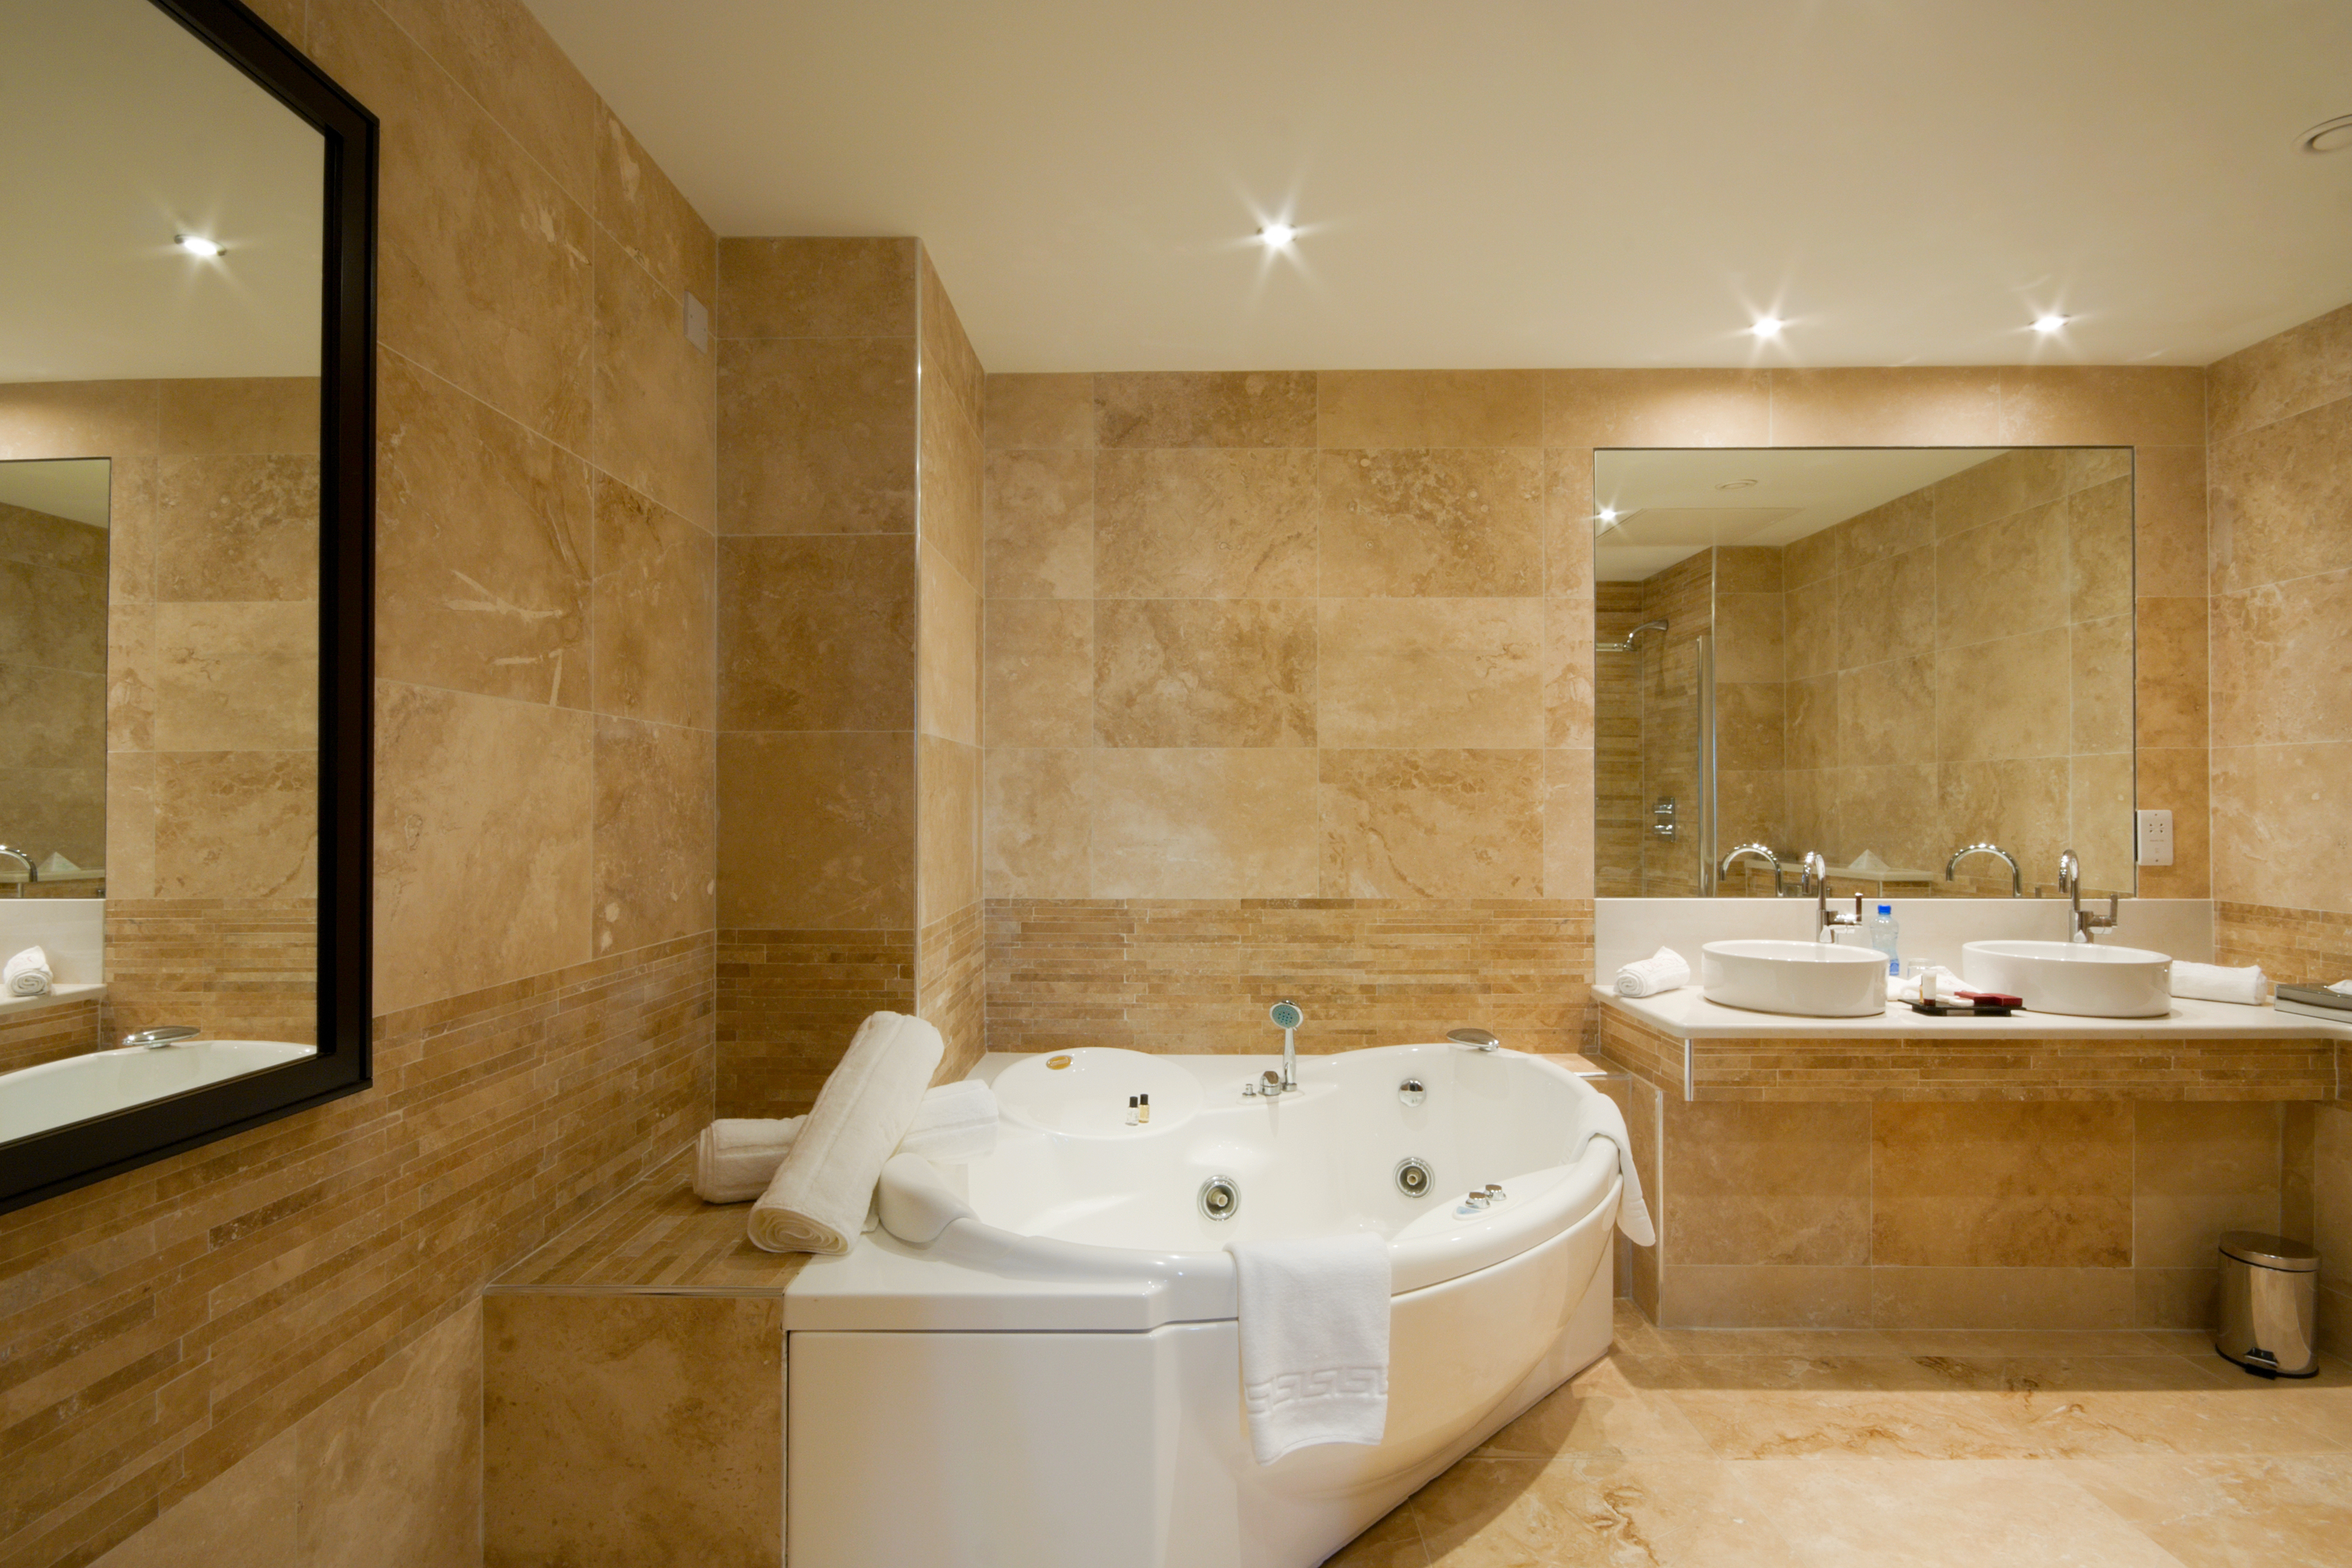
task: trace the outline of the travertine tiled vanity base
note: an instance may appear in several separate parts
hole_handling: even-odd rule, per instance
[[[762,1254],[745,1240],[746,1205],[705,1206],[689,1191],[690,1153],[665,1164],[535,1251],[487,1289],[484,1303],[484,1534],[487,1568],[569,1563],[781,1564],[783,1552],[783,1291],[805,1259]]]

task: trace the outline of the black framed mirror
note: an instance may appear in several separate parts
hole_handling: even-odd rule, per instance
[[[2,1213],[368,1088],[370,1084],[374,301],[377,126],[373,117],[236,0],[13,0],[0,26],[0,180],[14,199],[0,252],[0,720],[16,737],[0,776],[0,1196]]]

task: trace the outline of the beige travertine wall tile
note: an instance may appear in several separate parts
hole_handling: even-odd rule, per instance
[[[978,840],[981,808],[981,755],[978,747],[929,734],[919,737],[918,797],[919,833],[917,891],[920,923],[925,925],[966,907],[982,897]]]
[[[914,728],[917,592],[916,545],[912,537],[810,536],[721,538],[718,545],[719,727],[737,730],[891,730]]]
[[[980,741],[980,597],[973,586],[926,537],[919,549],[919,583],[916,709],[919,731],[972,746]]]
[[[1844,716],[1839,697],[1843,679],[1837,673],[1789,681],[1784,687],[1786,707],[1786,767],[1792,771],[1833,768],[1843,759],[1845,747]],[[1858,741],[1862,727],[1856,725]]]
[[[2203,747],[2159,748],[2142,743],[2135,752],[2135,805],[2140,809],[2166,809],[2174,812],[2174,865],[2168,867],[2137,867],[2137,890],[2141,897],[2205,898],[2212,895],[2210,826],[2213,755]]]
[[[1005,373],[986,377],[983,418],[984,444],[989,451],[1010,449],[1081,449],[1093,447],[1095,436],[1094,378],[1088,374]]]
[[[553,1563],[642,1564],[653,1568],[721,1562],[778,1568],[782,1560],[784,1339],[781,1301],[773,1298],[500,1294],[485,1300],[484,1459],[485,1563],[492,1568]]]
[[[586,714],[384,680],[378,683],[374,859],[376,1005],[381,1010],[407,1007],[586,959],[591,955],[593,720]],[[163,822],[158,822],[158,892],[171,897]],[[179,793],[175,784],[158,778],[159,806],[167,810]],[[300,820],[316,831],[307,800]]]
[[[319,770],[315,752],[228,752],[158,753],[154,774],[153,883],[155,897],[167,898],[310,898],[316,893]]]
[[[2321,405],[2217,444],[2210,453],[2210,519],[2213,592],[2231,591],[2352,566],[2352,469],[2340,455],[2352,444],[2352,397]]]
[[[141,602],[152,597],[156,496],[159,486],[156,458],[136,457],[110,461],[107,567],[110,600],[116,602]]]
[[[1595,678],[1594,619],[1590,604],[1575,600],[1544,600],[1542,606],[1544,634],[1543,693],[1545,743],[1549,747],[1591,750],[1595,731]]]
[[[1544,444],[1542,372],[1531,371],[1342,371],[1320,372],[1316,379],[1317,444],[1326,449],[1379,447],[1538,447]]]
[[[593,459],[599,469],[707,528],[716,526],[713,451],[716,388],[711,353],[688,340],[681,325],[682,302],[609,235],[599,233],[596,253]]]
[[[2131,483],[2126,476],[2074,493],[2067,499],[2066,513],[2068,535],[2071,618],[2078,622],[2128,612],[2134,598],[2134,532]]]
[[[2342,807],[2343,780],[2352,776],[2352,743],[2334,742],[2294,745],[2217,746],[2211,754],[2212,896],[2238,902],[2315,910],[2335,909],[2345,902],[2344,856],[2352,853],[2352,817]]]
[[[1592,521],[1595,509],[1592,495],[1593,470],[1592,455],[1589,448],[1554,449],[1545,452],[1545,594],[1589,603],[1594,594]]]
[[[1721,1265],[1669,1263],[1660,1268],[1656,1315],[1661,1326],[1700,1328],[1769,1324],[1822,1330],[1859,1330],[1872,1327],[1872,1270],[1865,1267],[1815,1265]]]
[[[2204,446],[2142,446],[2133,455],[2136,591],[2142,596],[2194,597],[2207,592],[2210,570],[2207,513],[2207,455]]]
[[[250,1568],[304,1568],[297,1523],[301,1500],[297,1432],[290,1426],[227,1469],[173,1505],[152,1528],[139,1532],[97,1560],[97,1568],[184,1568],[188,1563],[236,1562]]]
[[[1840,576],[1836,609],[1838,620],[1837,659],[1842,669],[1928,653],[1935,645],[1935,632],[1927,608],[1940,597],[1937,551],[1924,548],[1872,562]]]
[[[2001,442],[2002,404],[2007,369],[1926,367],[1767,371],[1770,403],[1769,445],[1780,446],[1993,444]]]
[[[913,732],[765,734],[721,732],[719,743],[719,924],[723,929],[903,929],[913,925],[916,858],[916,746]]]
[[[1947,538],[1938,548],[1933,580],[1937,607],[1936,646],[1949,649],[2064,624],[2070,620],[2068,507],[2062,499]]]
[[[1797,601],[1776,593],[1717,592],[1714,605],[1717,681],[1730,684],[1768,685],[1780,683],[1788,672],[1786,647],[1800,629],[1792,622],[1786,633],[1782,622],[1792,615]],[[1815,631],[1809,622],[1801,631],[1825,640],[1834,624],[1826,621],[1821,630]]]
[[[988,898],[1083,899],[1092,896],[1089,866],[1091,831],[1088,813],[1092,753],[1090,749],[1032,749],[991,745],[982,763],[982,890]]]
[[[2189,445],[2205,440],[2205,376],[2199,367],[2037,366],[2004,368],[1999,371],[2001,393],[2000,443],[2025,445]]]
[[[594,196],[595,137],[603,110],[594,91],[520,0],[382,0],[384,11],[543,167],[551,172],[572,200],[588,207]]]
[[[1845,536],[1839,526],[1819,530],[1790,542],[1783,548],[1783,586],[1790,592],[1832,580],[1846,565]]]
[[[1534,897],[1540,892],[1543,864],[1541,752],[1534,749],[1341,749],[1327,744],[1320,753],[1318,799],[1322,841],[1319,894],[1325,897]]]
[[[2323,315],[2228,356],[2207,368],[2209,440],[2218,443],[2352,395],[2352,305]]]
[[[1593,821],[1595,753],[1590,749],[1553,749],[1544,751],[1542,895],[1550,899],[1588,899],[1595,895],[1595,837]]]
[[[1569,370],[1543,371],[1545,409],[1544,444],[1553,447],[1735,446],[1763,445],[1771,442],[1768,373],[1752,371]]]
[[[1113,600],[1097,603],[1094,620],[1093,731],[1100,744],[1116,747],[1312,747],[1317,741],[1318,658],[1314,601],[1301,600]]]
[[[732,339],[913,339],[917,332],[919,242],[912,238],[725,238],[719,242],[719,280],[712,328],[719,337]]]
[[[1932,486],[1899,497],[1849,519],[1832,530],[1839,554],[1838,569],[1849,572],[1934,544],[1937,538],[1934,513],[1935,498]]]
[[[105,580],[101,572],[72,572],[20,561],[0,560],[0,661],[44,669],[101,676],[106,672],[108,631]]]
[[[1784,591],[1784,549],[1780,547],[1718,547],[1716,550],[1716,583],[1718,593],[1743,593],[1779,594]]]
[[[397,355],[382,360],[378,416],[378,673],[388,679],[571,707],[585,707],[591,695],[590,624],[593,527],[589,470],[581,459]],[[315,525],[298,561],[296,529],[252,548],[285,560],[266,574],[289,596],[310,597],[316,591]],[[166,598],[176,573],[164,563],[180,531],[167,505],[159,527],[157,589]]]
[[[407,1563],[467,1563],[482,1552],[483,1347],[480,1308],[469,1303],[422,1336],[410,1350],[383,1364],[306,1416],[295,1429],[299,1468],[298,1561],[305,1564],[348,1563],[386,1568]]]
[[[915,527],[917,429],[915,343],[911,338],[843,338],[835,339],[722,339],[718,342],[719,521],[721,534],[902,533]]]
[[[1999,843],[2016,858],[2029,885],[2040,880],[2054,883],[2058,857],[2065,847],[2072,788],[2068,758],[2062,755],[2035,758],[1946,762],[1937,769],[1939,815],[1945,837],[1952,845],[1985,841]],[[1986,862],[1984,875],[1999,869],[1994,862]]]
[[[318,606],[314,603],[265,601],[260,603],[165,603],[153,606],[147,675],[153,717],[149,744],[156,750],[186,752],[313,750],[318,743]]]
[[[983,588],[989,600],[1044,598],[1091,601],[1095,589],[1095,466],[1092,454],[1081,451],[1018,450],[989,454],[983,477]]]
[[[1525,597],[1544,591],[1543,462],[1535,450],[1325,450],[1320,456],[1319,592],[1330,596]]]
[[[2217,595],[2212,601],[2211,738],[2216,745],[2352,740],[2352,716],[2343,699],[2352,679],[2352,569]]]
[[[318,460],[310,456],[176,456],[157,460],[154,512],[150,527],[152,596],[159,600],[315,600],[319,585]]]
[[[2220,604],[2200,597],[2172,599],[2140,598],[2136,604],[2135,646],[2130,652],[2135,676],[2138,744],[2158,747],[2204,747],[2209,741],[2209,607],[2217,612]]]
[[[1781,685],[1717,683],[1716,690],[1718,764],[1721,768],[1736,770],[1762,769],[1779,770],[1785,763],[1785,687]]]
[[[594,129],[593,97],[581,106],[575,196],[368,0],[320,0],[310,7],[310,52],[344,88],[382,117],[378,294],[380,341],[572,452],[587,449],[591,427],[592,245],[589,212]]]
[[[2079,622],[2070,629],[2072,664],[2072,749],[2074,754],[2129,752],[2134,737],[2134,617],[2119,614],[2102,620]],[[2186,737],[2178,744],[2196,744]]]
[[[159,450],[159,382],[148,381],[33,382],[0,385],[0,460],[23,460],[109,455],[118,459],[155,457]]]
[[[1672,1100],[1665,1106],[1664,1227],[1674,1264],[1862,1264],[1869,1261],[1872,1154],[1869,1104],[1784,1105],[1727,1103],[1693,1104]]]
[[[2131,893],[2135,890],[2136,828],[2133,815],[2135,774],[2133,756],[2128,750],[2103,755],[2077,755],[2070,759],[2071,845],[2076,851],[2086,889]]]
[[[1161,451],[1105,452],[1097,460],[1095,482],[1095,593],[1097,598],[1299,598],[1316,591],[1317,502],[1314,454],[1302,451]]]
[[[599,476],[593,488],[594,574],[592,589],[593,707],[602,714],[707,728],[714,723],[716,697],[712,651],[716,622],[717,543],[708,532],[614,480]]]
[[[1107,898],[1313,897],[1316,884],[1315,752],[1297,747],[1257,750],[1099,749],[1088,759],[1086,798],[1090,821],[1088,897]]]
[[[1836,763],[1849,768],[1888,766],[1925,760],[1929,751],[1925,732],[1937,699],[1933,656],[1913,656],[1847,670],[1835,678],[1834,693],[1821,692],[1829,706],[1832,725],[1820,738],[1809,742],[1808,756],[1816,757],[1833,738]],[[1804,685],[1821,689],[1822,681]]]
[[[1943,770],[1927,763],[1906,763],[1881,767],[1840,768],[1830,777],[1834,793],[1834,841],[1853,854],[1870,849],[1891,865],[1904,868],[1932,867],[1942,862],[1951,848],[1942,841],[1930,802],[1937,800]],[[2063,759],[2057,762],[2056,794],[2063,810],[2065,777]]]
[[[1787,678],[1795,681],[1830,674],[1838,668],[1840,637],[1837,596],[1830,583],[1817,583],[1807,589],[1791,589],[1784,597],[1782,608],[1782,665]],[[1738,666],[1742,679],[1765,679],[1767,664],[1743,662]],[[1769,600],[1769,596],[1742,596],[1738,599]]]
[[[1937,656],[1937,757],[1948,762],[2001,757],[2063,757],[2069,752],[2071,725],[2068,673],[2072,666],[2071,630],[2063,625],[1961,647],[1946,647]]]
[[[1312,447],[1316,443],[1316,378],[1311,372],[1131,372],[1098,374],[1094,378],[1097,444],[1108,447]]]
[[[152,383],[157,392],[156,451],[162,455],[316,455],[319,450],[320,413],[317,377],[170,379]]]
[[[920,525],[926,542],[939,549],[970,583],[982,581],[983,457],[982,429],[984,375],[947,292],[926,254],[922,262],[922,373],[920,382]]]
[[[1535,747],[1545,742],[1543,605],[1540,600],[1325,600],[1318,609],[1315,734],[1322,746]]]
[[[2281,1220],[2281,1107],[2263,1103],[2141,1102],[2134,1106],[2134,1264],[2140,1269],[2211,1269],[2221,1233],[2232,1228],[2273,1232]]]
[[[0,560],[102,579],[109,575],[109,529],[0,503]]]
[[[2120,1267],[2019,1266],[2015,1267],[1878,1267],[1871,1270],[1873,1322],[1881,1330],[1947,1328],[2006,1331],[2074,1331],[2126,1329],[2137,1317],[2135,1270]]]
[[[1872,1261],[1882,1266],[2126,1269],[2132,1262],[2133,1110],[2125,1103],[1881,1103],[1872,1106]]]
[[[991,747],[1086,747],[1094,744],[1096,663],[1094,639],[1096,605],[1084,600],[992,600],[985,607],[984,684],[982,708],[985,744]]]
[[[672,297],[689,292],[707,303],[713,303],[717,282],[718,240],[709,227],[615,114],[600,106],[596,159],[595,217],[605,232]],[[683,303],[674,327],[683,335]]]
[[[709,930],[715,925],[716,739],[709,731],[599,716],[593,740],[594,812],[593,854],[595,950],[599,955],[629,950]]]

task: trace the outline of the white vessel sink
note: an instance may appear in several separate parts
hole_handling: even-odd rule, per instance
[[[2124,1018],[2161,1017],[2172,1011],[2168,956],[2152,950],[2049,941],[2004,940],[1965,943],[1961,972],[1972,988],[2018,995],[2031,1011],[2077,1016]]]
[[[1702,994],[1712,1002],[1753,1010],[1815,1017],[1879,1016],[1885,1009],[1886,958],[1875,950],[1797,941],[1745,939],[1706,943],[1701,949]]]

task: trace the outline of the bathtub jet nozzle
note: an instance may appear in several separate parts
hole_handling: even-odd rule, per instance
[[[1276,1003],[1269,1011],[1270,1021],[1284,1030],[1283,1066],[1279,1086],[1270,1086],[1265,1092],[1294,1092],[1297,1088],[1295,1030],[1303,1021],[1303,1011],[1289,1000],[1285,999]]]

